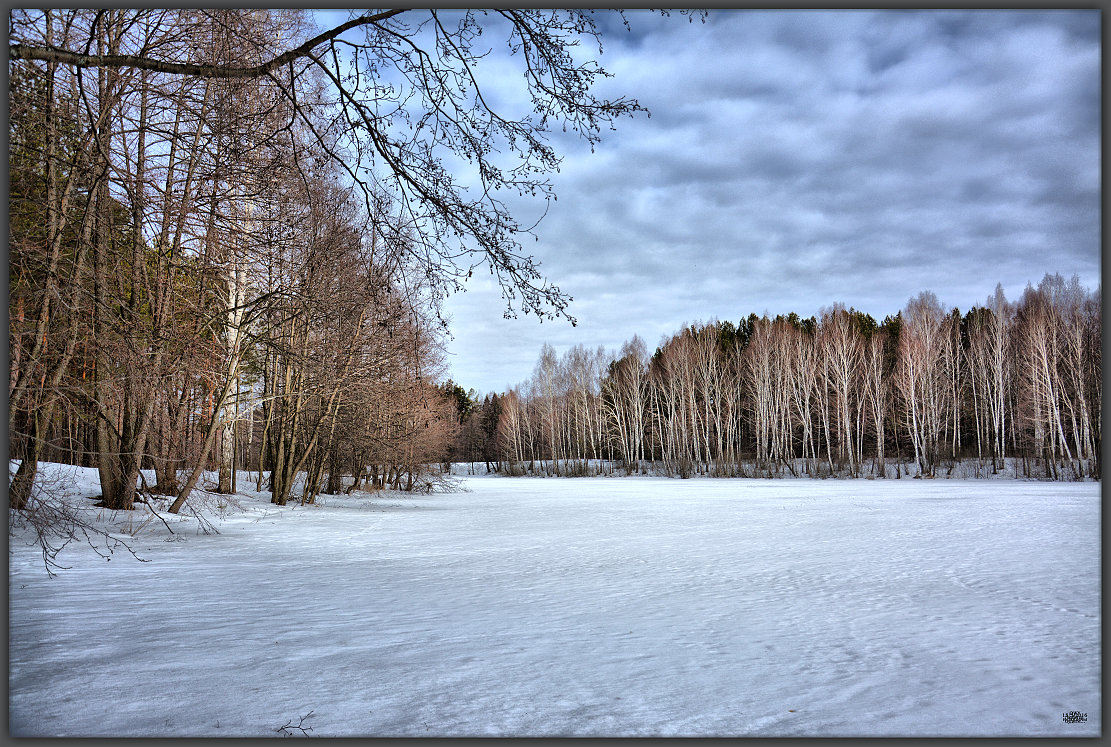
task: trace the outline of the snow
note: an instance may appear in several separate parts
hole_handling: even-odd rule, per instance
[[[58,559],[70,568],[49,579],[25,529],[10,540],[9,724],[13,736],[266,736],[303,718],[311,736],[1098,736],[1101,730],[1100,484],[943,480],[678,480],[645,477],[560,479],[475,477],[462,480],[468,492],[419,496],[390,493],[322,496],[319,506],[272,507],[266,494],[244,493],[228,504],[208,499],[208,514],[221,533],[203,534],[195,518],[166,516],[175,534],[141,508],[130,519],[98,509],[84,509],[129,542],[146,563],[118,551],[106,562],[85,545],[70,545]],[[85,496],[96,493],[94,471],[63,467]],[[1086,723],[1064,723],[1065,711],[1087,713]]]

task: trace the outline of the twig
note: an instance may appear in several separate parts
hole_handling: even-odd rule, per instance
[[[304,721],[313,715],[313,711],[311,709],[308,713],[300,717],[297,725],[292,724],[292,719],[288,720],[286,724],[275,730],[276,733],[284,733],[284,736],[293,736],[295,730],[299,730],[303,736],[308,737],[308,732],[312,732],[312,727],[303,727]]]
[[[148,507],[153,515],[161,520],[171,534],[175,534],[166,520],[156,510],[152,501],[147,497],[136,498],[136,502],[145,503]]]

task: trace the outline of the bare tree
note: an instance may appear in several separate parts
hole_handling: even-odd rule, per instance
[[[800,429],[801,455],[806,462],[807,473],[812,474],[818,457],[814,426],[815,418],[814,408],[817,402],[819,356],[813,332],[793,324],[786,331],[784,343],[786,347],[785,356],[788,362],[785,371],[790,400],[793,406],[793,420]]]
[[[750,394],[749,404],[756,447],[755,455],[757,467],[771,471],[776,421],[774,417],[774,382],[776,378],[772,324],[766,317],[756,324],[745,351],[744,358],[747,388]]]
[[[30,33],[34,21],[12,24],[9,59],[45,61],[88,69],[141,70],[200,79],[259,80],[272,87],[291,105],[295,118],[316,137],[317,144],[365,190],[368,212],[380,191],[392,194],[416,240],[410,248],[419,262],[432,269],[436,292],[458,289],[478,265],[487,264],[500,281],[511,314],[515,298],[526,313],[566,316],[567,295],[542,280],[535,261],[522,253],[518,237],[530,229],[517,224],[498,194],[501,189],[551,199],[551,186],[545,175],[557,169],[560,159],[546,139],[550,128],[557,123],[581,135],[592,146],[614,119],[643,110],[634,99],[598,99],[591,92],[593,82],[607,74],[597,63],[572,52],[584,39],[601,49],[598,30],[590,13],[579,11],[512,10],[448,12],[395,9],[383,11],[351,11],[349,21],[309,38],[304,30],[294,29],[280,49],[266,36],[240,38],[247,57],[227,60],[193,59],[184,48],[89,48],[79,37],[63,44],[47,44]],[[492,109],[475,63],[488,51],[476,43],[483,30],[503,33],[508,51],[520,62],[530,110],[514,115]],[[467,197],[465,182],[452,171],[459,158],[473,167],[477,198]],[[170,26],[178,19],[162,12],[156,22]],[[331,119],[322,125],[317,111],[325,106]],[[210,23],[223,23],[225,16],[209,13]],[[327,132],[343,133],[338,141],[329,139]],[[96,13],[92,25],[101,25],[102,15]]]
[[[887,345],[887,334],[883,331],[876,331],[864,342],[861,352],[862,396],[870,416],[872,433],[876,438],[874,471],[882,477],[886,476],[885,452],[886,416],[889,406],[888,390],[890,386],[885,369],[885,349]]]
[[[82,320],[79,310],[85,292],[93,213],[89,204],[81,205],[81,189],[104,178],[103,160],[97,162],[99,169],[90,174],[91,143],[81,107],[75,105],[76,78],[53,62],[41,66],[17,65],[9,66],[9,278],[9,436],[12,456],[19,454],[23,457],[9,489],[9,506],[22,510],[30,497],[48,425],[61,401],[60,388],[77,348]],[[45,45],[67,43],[68,15],[46,9],[36,39]]]
[[[498,424],[498,434],[502,452],[511,464],[510,473],[515,473],[525,461],[526,455],[531,452],[526,443],[527,431],[523,424],[525,405],[515,389],[511,389],[501,397],[502,408]]]
[[[1076,279],[1068,283],[1059,275],[1046,275],[1037,288],[1027,287],[1016,311],[1015,338],[1018,388],[1027,422],[1032,432],[1034,451],[1043,462],[1046,477],[1059,477],[1060,461],[1071,465],[1078,475],[1083,473],[1082,464],[1073,463],[1074,454],[1064,427],[1066,412],[1072,420],[1075,444],[1082,460],[1088,448],[1080,434],[1083,412],[1087,409],[1086,398],[1079,399],[1087,388],[1083,384],[1084,337],[1079,309],[1084,293]]]
[[[920,475],[934,476],[939,457],[945,389],[942,349],[946,316],[934,293],[925,291],[909,301],[903,313],[903,322],[899,342],[899,365],[897,383],[904,402],[908,430],[910,434]]]
[[[604,392],[604,396],[607,407],[606,411],[613,425],[620,453],[627,469],[638,472],[645,457],[644,443],[647,427],[648,404],[647,400],[648,384],[647,350],[644,341],[638,336],[634,336],[631,340],[623,344],[619,354],[620,358],[611,364]]]
[[[835,304],[830,310],[823,310],[820,323],[822,351],[826,364],[827,379],[836,416],[839,461],[847,459],[850,474],[856,474],[858,466],[855,461],[852,414],[858,398],[858,384],[863,354],[862,343],[853,325],[853,320],[842,304]]]

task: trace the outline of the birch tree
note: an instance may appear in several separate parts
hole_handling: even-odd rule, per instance
[[[912,442],[915,459],[920,475],[934,477],[939,455],[944,388],[943,364],[941,353],[945,319],[944,311],[933,292],[925,291],[910,300],[904,310],[899,342],[899,366],[896,379],[903,400],[907,426]]]

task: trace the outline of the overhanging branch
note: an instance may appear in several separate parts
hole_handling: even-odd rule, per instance
[[[298,47],[273,58],[267,62],[253,67],[237,67],[188,63],[178,63],[135,55],[99,55],[76,52],[53,46],[32,46],[12,43],[9,47],[9,60],[33,60],[66,64],[81,68],[109,67],[142,69],[169,74],[196,76],[201,78],[236,79],[256,78],[267,74],[279,67],[306,56],[316,47],[353,28],[378,23],[402,13],[408,9],[393,9],[374,14],[360,16],[317,36]]]

